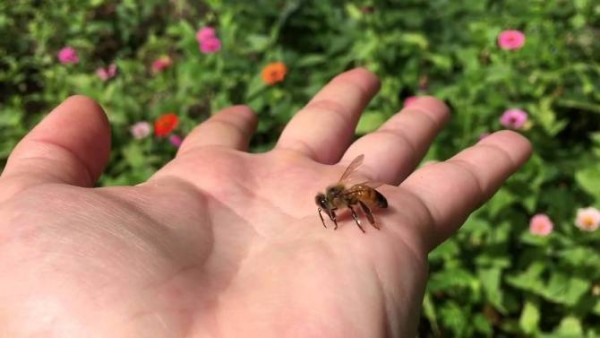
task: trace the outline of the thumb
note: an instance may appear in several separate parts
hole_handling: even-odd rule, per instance
[[[7,198],[20,191],[34,185],[45,183],[61,183],[89,187],[93,185],[102,172],[108,160],[110,149],[110,129],[108,121],[101,107],[92,99],[82,96],[74,96],[69,98],[57,107],[20,141],[9,157],[4,171],[0,177],[0,183],[4,188],[0,190],[0,200]]]

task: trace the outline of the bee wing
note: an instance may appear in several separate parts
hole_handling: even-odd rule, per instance
[[[348,166],[344,172],[339,180],[339,184],[347,180],[350,175],[359,167],[361,166],[364,158],[364,154],[360,154],[362,155],[357,156]]]
[[[385,183],[381,182],[369,181],[365,181],[358,184],[359,185],[365,185],[371,188],[375,189],[383,185]]]
[[[367,181],[363,181],[353,184],[348,184],[349,188],[344,192],[352,194],[354,191],[362,189],[364,186],[368,187],[372,189],[375,189],[385,184],[383,182]]]

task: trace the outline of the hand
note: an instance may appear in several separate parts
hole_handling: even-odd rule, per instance
[[[283,132],[274,150],[259,155],[245,152],[257,119],[246,106],[229,107],[198,126],[185,140],[176,157],[146,182],[136,186],[91,188],[107,162],[110,145],[109,125],[101,108],[87,97],[70,97],[31,131],[15,148],[0,179],[0,329],[3,337],[352,337],[415,336],[426,279],[428,252],[458,229],[467,216],[493,194],[505,179],[525,162],[530,153],[530,144],[518,134],[502,130],[446,161],[413,171],[449,115],[446,105],[433,98],[422,98],[392,117],[379,130],[352,142],[353,131],[362,110],[378,89],[378,79],[361,68],[337,76],[296,115]],[[374,211],[382,230],[376,230],[363,218],[364,235],[346,212],[339,215],[340,229],[323,228],[314,200],[315,194],[338,180],[345,166],[360,153],[366,156],[360,173],[372,180],[387,183],[377,189],[388,198],[389,208]]]

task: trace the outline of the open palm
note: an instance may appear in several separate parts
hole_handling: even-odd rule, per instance
[[[422,98],[396,115],[377,131],[352,143],[353,130],[363,108],[378,89],[377,78],[363,69],[354,69],[335,78],[288,124],[274,150],[260,155],[245,152],[257,118],[244,106],[229,107],[196,128],[185,140],[176,158],[140,186],[91,188],[106,163],[110,146],[108,126],[102,109],[85,97],[72,97],[59,106],[16,147],[0,179],[0,337],[42,336],[71,337],[407,337],[414,335],[427,274],[427,253],[456,230],[468,215],[495,192],[504,180],[528,159],[530,144],[516,133],[499,131],[449,160],[413,171],[448,116],[447,108],[434,98]],[[374,211],[381,230],[374,229],[363,219],[364,235],[346,212],[339,213],[339,230],[323,229],[314,200],[315,194],[338,180],[346,165],[360,153],[366,156],[359,173],[366,178],[386,184],[377,189],[388,198],[389,208]]]

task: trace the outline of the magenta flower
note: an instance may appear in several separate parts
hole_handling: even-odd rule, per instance
[[[196,34],[196,40],[200,43],[201,43],[206,40],[212,38],[216,38],[216,33],[214,28],[212,27],[207,26],[200,29]]]
[[[525,111],[518,109],[510,109],[506,111],[501,115],[500,120],[501,125],[507,128],[514,129],[518,129],[522,128],[528,119],[528,115]]]
[[[516,30],[505,30],[499,34],[498,39],[498,44],[502,49],[509,50],[516,50],[522,48],[525,43],[525,34],[520,31]]]
[[[169,138],[169,142],[175,147],[177,148],[182,144],[183,140],[181,136],[175,134],[171,134]]]
[[[545,214],[536,214],[531,218],[530,223],[529,230],[531,234],[539,236],[546,236],[550,234],[553,230],[554,225],[550,218]]]
[[[104,68],[101,67],[96,70],[96,74],[102,81],[106,81],[116,76],[117,72],[117,67],[114,63]]]
[[[146,137],[150,134],[151,130],[151,126],[149,122],[145,121],[141,121],[136,123],[130,127],[130,131],[132,135],[135,139],[141,139]]]
[[[168,68],[172,65],[172,59],[168,56],[162,56],[154,61],[152,64],[151,68],[153,73],[157,73],[162,71]]]
[[[78,63],[79,62],[79,58],[78,57],[77,52],[74,48],[70,47],[64,47],[59,51],[58,56],[59,62],[62,64]]]
[[[221,42],[218,38],[214,37],[205,40],[201,42],[199,47],[201,52],[205,54],[215,53],[219,51],[221,47]]]
[[[406,98],[403,103],[403,107],[407,107],[415,102],[418,98],[418,96],[410,96]]]
[[[578,228],[583,231],[592,232],[596,230],[600,227],[600,211],[592,206],[587,208],[582,208],[577,210],[577,214],[575,223]]]

